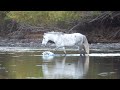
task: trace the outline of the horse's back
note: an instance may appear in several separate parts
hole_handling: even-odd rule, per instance
[[[67,46],[72,46],[83,42],[83,35],[79,33],[73,33],[71,34],[64,34],[60,35],[60,36],[57,40],[58,44],[60,45],[61,44]]]

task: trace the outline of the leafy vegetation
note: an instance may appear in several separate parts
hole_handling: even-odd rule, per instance
[[[119,18],[120,16],[120,12],[118,11],[0,11],[0,37],[5,37],[14,38],[11,36],[13,36],[18,39],[18,35],[21,39],[26,37],[29,36],[32,38],[34,37],[32,36],[38,36],[43,33],[49,31],[60,31],[68,33],[77,32],[81,33],[87,36],[89,41],[92,42],[96,42],[101,41],[103,42],[116,40],[118,40],[114,42],[118,42],[120,37],[120,22]]]
[[[16,21],[20,22],[25,23],[36,26],[45,26],[54,27],[67,28],[67,29],[79,22],[79,21],[87,16],[95,16],[99,14],[101,12],[95,11],[86,11],[88,12],[84,11],[12,11],[6,15],[8,15],[8,17],[9,17],[16,20]]]

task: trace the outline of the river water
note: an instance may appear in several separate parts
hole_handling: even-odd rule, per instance
[[[43,57],[42,52],[46,51],[38,48],[34,48],[16,47],[0,47],[0,79],[120,79],[120,52],[116,50],[108,51],[107,52],[103,51],[104,52],[97,50],[91,50],[91,52],[88,57],[88,55],[84,56],[80,56],[77,51],[70,51],[66,52],[68,53],[65,57],[62,51],[58,51],[54,52],[55,54],[55,56],[44,56]]]

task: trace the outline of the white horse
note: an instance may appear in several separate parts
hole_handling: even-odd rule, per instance
[[[66,53],[65,47],[68,46],[78,46],[80,52],[81,54],[83,49],[85,52],[85,53],[89,54],[89,46],[88,41],[85,35],[83,35],[79,33],[66,34],[61,32],[47,32],[49,33],[44,33],[42,43],[42,45],[46,45],[48,41],[53,41],[55,44],[57,48],[63,47],[65,55]]]

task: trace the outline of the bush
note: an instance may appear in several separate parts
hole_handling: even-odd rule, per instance
[[[9,17],[18,21],[18,22],[22,22],[37,26],[42,26],[57,27],[64,28],[69,29],[69,28],[77,23],[82,19],[88,15],[89,16],[93,15],[97,15],[98,13],[98,11],[12,11],[6,15],[8,15],[8,17]]]

